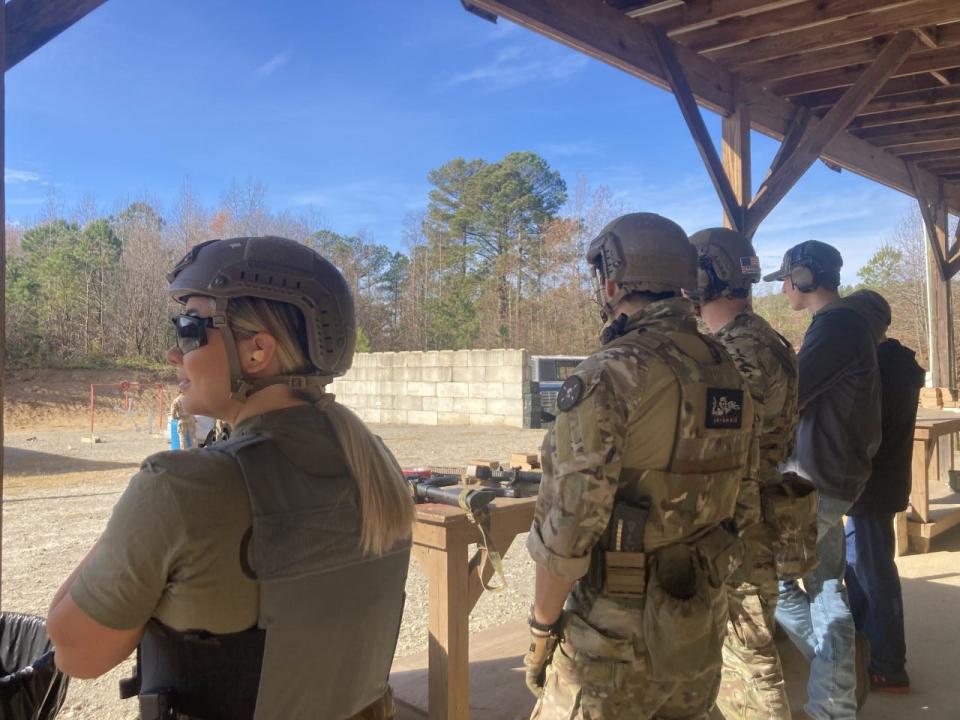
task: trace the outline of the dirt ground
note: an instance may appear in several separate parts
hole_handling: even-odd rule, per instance
[[[98,414],[97,444],[83,442],[87,431],[86,395],[89,382],[116,382],[133,379],[130,374],[71,371],[47,372],[8,377],[4,473],[2,605],[3,609],[44,615],[54,592],[89,549],[106,523],[113,504],[144,457],[167,448],[165,439],[147,432],[141,415],[136,428],[132,415],[103,408]],[[543,431],[496,428],[434,428],[411,426],[376,426],[375,431],[382,436],[404,466],[461,466],[476,458],[508,458],[511,452],[537,452]],[[504,561],[509,588],[498,594],[485,594],[470,619],[474,631],[524,617],[531,600],[533,565],[522,548],[524,536],[519,537]],[[131,673],[130,661],[97,681],[72,681],[60,717],[76,720],[110,720],[136,717],[135,703],[118,700],[117,682]],[[406,610],[397,652],[403,656],[426,648],[426,580],[413,562],[408,581]]]

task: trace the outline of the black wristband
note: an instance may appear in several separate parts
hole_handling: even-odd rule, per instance
[[[560,621],[562,617],[562,613],[553,623],[547,624],[541,623],[536,620],[534,616],[533,607],[531,606],[528,616],[528,625],[533,629],[539,632],[544,633],[557,634],[559,630]]]

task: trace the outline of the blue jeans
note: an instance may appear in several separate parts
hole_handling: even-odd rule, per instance
[[[857,629],[866,635],[871,645],[870,671],[898,679],[905,674],[906,655],[902,593],[898,571],[894,561],[895,552],[894,513],[869,513],[849,517],[846,526],[846,581],[851,609]]]
[[[802,579],[804,589],[795,581],[780,582],[780,601],[776,610],[776,619],[811,664],[808,685],[808,700],[804,709],[813,720],[856,720],[855,628],[844,584],[845,564],[845,540],[842,518],[851,503],[822,495],[818,501],[818,535],[817,548],[820,559],[819,566]]]

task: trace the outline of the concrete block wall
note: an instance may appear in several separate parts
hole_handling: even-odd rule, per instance
[[[356,412],[365,421],[375,423],[442,425],[492,425],[524,427],[524,395],[529,392],[529,356],[525,350],[496,350],[358,353],[348,374],[334,381],[332,389],[339,401]]]

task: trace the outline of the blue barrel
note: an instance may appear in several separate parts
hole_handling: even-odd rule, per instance
[[[170,419],[170,438],[171,450],[180,450],[180,442],[178,432],[178,421],[174,419]]]

